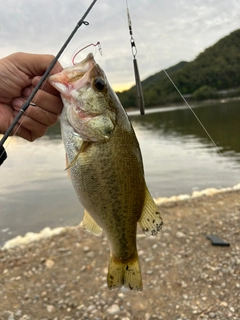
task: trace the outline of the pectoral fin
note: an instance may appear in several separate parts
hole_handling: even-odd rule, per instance
[[[67,154],[65,155],[66,157],[66,167],[65,171],[67,171],[68,176],[69,180],[71,180],[70,171],[68,170],[69,164]]]
[[[146,194],[145,199],[143,211],[141,217],[138,222],[141,227],[143,231],[146,235],[155,235],[161,230],[163,223],[160,213],[157,207],[148,190],[146,190]]]
[[[85,210],[84,212],[84,216],[83,220],[80,224],[85,230],[97,236],[100,236],[102,234],[102,230],[98,225],[92,218],[89,213]]]
[[[78,152],[74,158],[69,165],[68,160],[67,162],[67,166],[65,170],[67,170],[72,167],[77,160],[80,154],[80,153],[84,152],[89,145],[89,142],[83,141],[80,148]]]

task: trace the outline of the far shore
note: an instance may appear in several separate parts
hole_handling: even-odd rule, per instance
[[[186,99],[187,103],[192,107],[194,108],[195,107],[206,106],[219,103],[226,103],[232,101],[236,101],[240,100],[240,97],[225,97],[220,99],[216,99],[197,101],[188,101],[188,99]],[[150,109],[152,113],[154,110],[158,111],[158,109],[172,108],[177,109],[177,108],[185,106],[187,109],[188,107],[188,105],[184,101],[180,102],[172,103],[161,105],[145,107],[145,111],[147,114]],[[125,111],[130,113],[133,112],[138,111],[138,108],[132,107],[128,107],[130,108],[125,108]]]

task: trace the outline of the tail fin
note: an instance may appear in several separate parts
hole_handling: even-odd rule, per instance
[[[130,289],[131,290],[138,291],[142,291],[142,282],[140,266],[138,258],[138,256],[135,256],[137,257],[128,261],[122,262],[118,260],[114,260],[114,258],[110,257],[109,263],[107,280],[108,286],[110,290],[118,288],[120,288],[123,286]]]

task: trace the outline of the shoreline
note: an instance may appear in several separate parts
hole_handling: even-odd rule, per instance
[[[78,224],[77,226],[73,226],[59,227],[51,229],[52,228],[47,227],[43,229],[38,233],[31,232],[27,232],[24,236],[17,236],[5,242],[3,246],[0,246],[0,250],[7,250],[16,247],[30,244],[30,243],[50,238],[56,235],[59,235],[65,231],[78,228]],[[186,194],[176,195],[178,196],[164,197],[154,198],[155,203],[159,206],[169,203],[183,201],[205,196],[212,196],[221,193],[229,192],[234,191],[240,191],[240,183],[232,187],[224,188],[220,189],[214,188],[207,188],[200,191],[193,191],[191,195]],[[80,225],[80,220],[79,223]]]
[[[108,320],[167,320],[171,319],[184,320],[240,320],[240,276],[239,272],[240,262],[240,229],[240,194],[239,185],[224,191],[208,189],[187,199],[171,200],[163,202],[158,206],[164,221],[163,229],[155,236],[145,236],[140,229],[137,238],[137,244],[143,282],[143,289],[141,293],[129,291],[125,288],[109,291],[106,282],[109,254],[109,246],[105,235],[97,237],[86,232],[79,226],[59,229],[54,236],[50,229],[42,233],[49,237],[7,249],[0,250],[0,320]],[[206,235],[216,235],[231,246],[213,246]]]
[[[204,106],[210,106],[217,103],[225,103],[233,101],[237,101],[240,100],[240,96],[235,96],[237,97],[223,97],[218,99],[202,100],[197,101],[197,100],[188,101],[189,105],[193,108]],[[148,114],[148,110],[154,111],[154,109],[166,109],[174,107],[174,109],[178,109],[178,108],[183,106],[187,108],[188,108],[187,104],[183,101],[180,102],[172,103],[161,105],[145,107],[146,114],[147,112]],[[140,109],[131,107],[124,110],[127,112],[139,112],[139,110]]]

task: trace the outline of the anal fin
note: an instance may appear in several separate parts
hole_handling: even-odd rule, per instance
[[[155,235],[161,230],[163,223],[163,221],[159,211],[158,210],[157,206],[155,203],[148,190],[146,190],[146,193],[144,205],[142,214],[138,222],[143,231],[146,235]]]
[[[85,209],[84,213],[84,217],[83,220],[80,224],[85,230],[97,236],[100,236],[102,233],[102,228],[98,226],[98,225],[93,219],[87,211]]]

